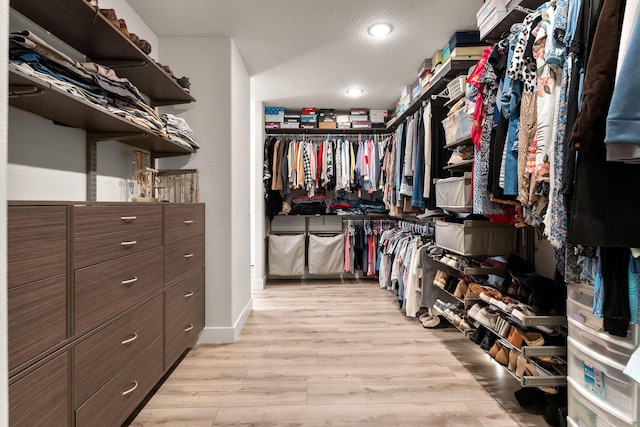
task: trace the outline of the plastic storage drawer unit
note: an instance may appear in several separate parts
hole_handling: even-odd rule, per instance
[[[572,381],[573,385],[593,398],[603,406],[610,407],[612,413],[630,420],[636,420],[636,401],[638,393],[638,385],[630,378],[623,374],[624,365],[603,356],[606,352],[599,349],[590,348],[577,342],[569,336],[567,344],[568,376]]]
[[[618,427],[636,427],[635,420],[631,420],[619,417],[594,402],[592,396],[582,394],[578,389],[570,377],[568,380],[568,426],[593,427],[613,426]]]
[[[439,221],[435,221],[435,235],[436,245],[453,252],[465,256],[477,256],[508,255],[514,250],[516,239],[516,230],[514,226],[497,223],[492,223],[488,221],[477,221],[467,220],[462,223],[458,223]]]

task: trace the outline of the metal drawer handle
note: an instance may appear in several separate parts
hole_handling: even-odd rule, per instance
[[[132,221],[138,218],[136,217],[138,216],[122,216],[120,219],[123,221]]]
[[[138,336],[137,333],[133,333],[133,335],[129,338],[123,340],[122,343],[124,345],[125,345],[132,342],[137,339]]]
[[[134,241],[129,241],[121,242],[121,246],[128,247],[137,244],[137,241],[133,240]]]
[[[137,277],[133,277],[133,278],[126,280],[124,280],[121,282],[123,286],[124,285],[130,284],[135,282],[139,279]]]
[[[194,295],[194,293],[195,292],[191,291],[187,293],[183,296],[186,298],[188,298]]]
[[[185,329],[185,332],[187,332],[193,329],[194,327],[194,325],[193,324],[189,324]]]
[[[193,224],[194,222],[194,220],[186,220],[183,222],[187,225]]]
[[[195,255],[192,253],[188,254],[185,254],[184,257],[188,259],[189,258],[193,257]]]
[[[122,391],[122,396],[125,396],[133,392],[138,386],[138,383],[139,382],[135,381],[133,382],[133,386],[127,390],[126,389],[123,393]]]

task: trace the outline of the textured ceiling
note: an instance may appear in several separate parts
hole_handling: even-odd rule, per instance
[[[476,14],[483,0],[182,0],[127,0],[158,36],[232,37],[252,78],[252,98],[270,105],[298,108],[309,106],[344,109],[352,107],[393,108],[403,86],[415,81],[420,63],[445,45],[454,31],[476,29]],[[374,40],[365,31],[371,24],[380,21],[390,22],[395,29],[385,40]],[[350,86],[359,86],[366,92],[358,98],[348,97],[345,92]]]

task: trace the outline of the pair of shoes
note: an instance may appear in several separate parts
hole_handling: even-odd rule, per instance
[[[495,341],[489,352],[492,358],[493,358],[499,363],[504,366],[508,366],[509,358],[509,349],[503,346],[499,341]]]
[[[460,279],[455,289],[454,294],[453,292],[454,297],[461,299],[465,298],[466,292],[467,294],[468,287],[466,283],[463,279]]]
[[[495,332],[497,332],[502,338],[506,338],[507,337],[509,333],[511,328],[511,324],[504,318],[500,317],[497,319]]]
[[[431,329],[440,329],[445,328],[449,326],[449,323],[443,316],[438,315],[434,316],[425,317],[421,322],[424,328]]]
[[[182,77],[176,80],[179,85],[187,92],[189,93],[190,91],[191,84],[189,78],[185,76]]]
[[[474,319],[478,322],[486,327],[491,330],[495,330],[496,323],[499,316],[498,313],[491,312],[488,307],[482,307],[478,304],[476,304],[470,308],[468,312],[468,316]]]
[[[445,288],[446,282],[450,275],[444,271],[438,270],[436,273],[435,278],[434,276],[433,284],[443,289]]]
[[[545,344],[544,338],[542,334],[538,332],[526,331],[514,325],[513,324],[507,339],[515,348],[521,348],[522,344],[524,343],[529,346],[541,346]]]
[[[526,306],[523,304],[517,304],[511,311],[511,315],[523,322],[525,317],[534,316],[536,315],[531,308]]]
[[[516,370],[517,364],[517,359],[520,352],[518,349],[514,348],[513,347],[510,351],[509,355],[509,359],[508,363],[507,368],[509,371],[513,372]]]

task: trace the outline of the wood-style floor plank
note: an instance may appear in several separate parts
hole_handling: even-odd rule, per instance
[[[310,281],[302,283],[282,281],[268,284],[266,289],[254,292],[253,311],[235,344],[198,345],[190,351],[133,421],[133,426],[186,426],[190,427],[229,426],[470,426],[485,427],[546,426],[539,411],[520,408],[512,393],[521,387],[498,365],[455,329],[425,330],[416,319],[408,318],[399,310],[396,296],[387,290],[380,289],[375,281]]]

